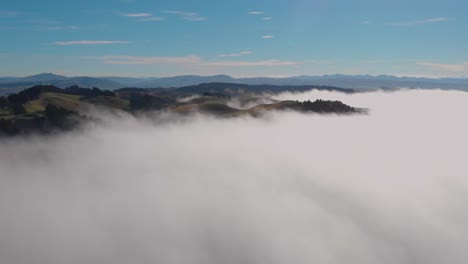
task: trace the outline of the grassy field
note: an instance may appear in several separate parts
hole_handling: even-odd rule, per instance
[[[121,99],[116,97],[104,96],[99,96],[86,101],[88,102],[98,106],[102,106],[113,109],[128,110],[130,106],[130,102],[127,100]]]
[[[10,110],[8,109],[0,109],[0,116],[5,115],[10,115]]]
[[[40,99],[26,103],[25,106],[27,113],[33,113],[37,112],[44,111],[47,104],[53,104],[60,107],[71,110],[75,111],[81,107],[86,105],[88,103],[80,101],[82,96],[63,94],[55,93],[44,93],[40,95]]]

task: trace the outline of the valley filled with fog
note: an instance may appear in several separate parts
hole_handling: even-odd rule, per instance
[[[463,264],[468,258],[468,180],[467,176],[468,128],[468,93],[459,91],[423,90],[403,90],[395,92],[373,92],[350,94],[321,91],[302,93],[284,93],[274,96],[279,100],[339,100],[348,105],[370,109],[367,115],[324,115],[293,112],[270,112],[261,118],[245,117],[221,119],[200,114],[188,117],[170,114],[156,114],[138,118],[126,113],[100,113],[107,116],[105,123],[91,124],[86,128],[58,135],[0,138],[0,263],[12,264],[109,263],[213,264],[218,263],[337,263],[375,264],[440,263]]]

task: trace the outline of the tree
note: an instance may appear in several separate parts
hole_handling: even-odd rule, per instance
[[[3,96],[0,96],[0,108],[4,108],[9,106],[9,102],[7,98]]]
[[[57,106],[53,104],[48,104],[45,109],[44,114],[44,115],[50,123],[57,127],[64,129],[69,129],[77,125],[77,120],[79,116],[76,112],[60,107]],[[75,117],[77,118],[72,118]]]
[[[17,115],[21,115],[26,113],[26,110],[23,104],[21,104],[15,103],[17,104],[13,104],[11,108],[13,112],[13,114]]]

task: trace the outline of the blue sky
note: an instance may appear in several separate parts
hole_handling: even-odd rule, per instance
[[[226,74],[238,77],[259,76],[281,76],[336,74],[383,74],[438,77],[447,76],[468,76],[468,19],[466,15],[468,1],[462,0],[281,0],[244,0],[230,1],[210,0],[198,1],[175,0],[169,1],[147,0],[82,0],[78,1],[58,0],[17,0],[3,2],[0,6],[0,33],[3,37],[0,42],[0,76],[21,76],[44,72],[52,72],[72,76],[80,75],[99,76],[109,75],[158,77],[191,74],[205,75]]]

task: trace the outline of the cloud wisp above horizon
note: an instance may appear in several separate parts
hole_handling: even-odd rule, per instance
[[[425,62],[419,62],[416,64],[426,67],[430,69],[439,71],[452,73],[466,75],[464,76],[468,76],[468,62],[461,63],[459,64],[445,64],[441,63]]]
[[[196,67],[200,68],[207,67],[274,67],[298,65],[307,62],[286,61],[273,59],[269,60],[255,60],[249,61],[235,60],[209,61],[198,56],[194,55],[178,57],[151,57],[129,56],[115,55],[111,56],[89,57],[84,59],[91,59],[100,61],[104,64],[111,65],[161,65],[159,66],[168,65],[177,65],[181,67]],[[253,54],[250,52],[241,52],[237,54],[224,54],[224,56],[218,56],[225,58],[238,57]]]

